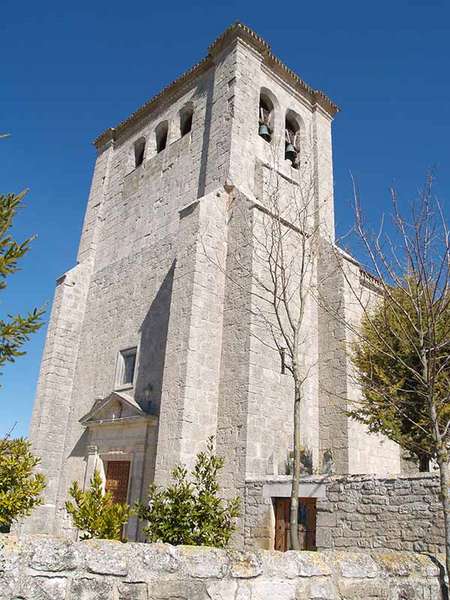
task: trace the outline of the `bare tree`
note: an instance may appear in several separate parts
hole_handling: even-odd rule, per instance
[[[305,384],[315,363],[307,360],[310,355],[308,344],[311,334],[306,318],[309,308],[314,301],[317,272],[316,266],[319,229],[319,213],[316,182],[309,149],[312,145],[307,140],[303,140],[301,154],[297,153],[292,162],[292,167],[280,166],[276,158],[279,153],[276,144],[272,143],[271,165],[259,165],[260,194],[257,202],[249,200],[241,195],[230,190],[229,220],[234,218],[241,223],[239,245],[240,250],[233,256],[234,268],[229,270],[214,257],[209,256],[226,275],[231,284],[245,291],[250,287],[251,301],[248,309],[251,313],[252,333],[261,343],[279,353],[282,372],[292,375],[293,385],[293,451],[292,484],[290,515],[290,531],[292,547],[296,550],[300,549],[298,530],[298,509],[299,487],[302,465],[302,406]],[[251,260],[243,259],[243,248],[250,249]],[[290,173],[289,177],[279,175],[283,170]]]
[[[355,211],[355,224],[353,232],[356,236],[363,259],[372,275],[366,274],[377,289],[377,302],[368,301],[350,260],[335,246],[335,253],[348,289],[361,317],[359,322],[319,298],[323,306],[345,325],[353,341],[348,349],[355,367],[354,382],[360,386],[361,393],[359,401],[348,401],[350,416],[367,425],[370,431],[382,433],[419,458],[426,456],[435,461],[439,469],[441,498],[444,517],[447,573],[450,573],[449,451],[450,435],[450,256],[448,221],[443,206],[434,195],[431,175],[406,215],[401,209],[396,191],[391,189],[392,215],[387,224],[383,219],[377,232],[372,232],[364,221],[358,190],[354,185]]]

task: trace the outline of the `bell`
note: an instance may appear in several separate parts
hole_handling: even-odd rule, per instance
[[[297,155],[297,153],[294,147],[291,143],[287,143],[286,145],[285,152],[285,159],[289,160],[293,163],[295,162]]]
[[[271,140],[271,135],[268,126],[264,123],[260,123],[259,126],[259,134],[262,138],[268,142],[272,141]]]

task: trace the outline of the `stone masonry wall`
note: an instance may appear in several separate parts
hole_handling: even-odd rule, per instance
[[[326,500],[317,501],[317,549],[338,549],[355,550],[377,548],[423,552],[436,554],[444,551],[444,530],[443,517],[439,499],[439,481],[436,475],[420,473],[422,474],[382,479],[371,476],[348,476],[332,478],[326,485]]]
[[[353,475],[326,477],[322,476],[308,476],[301,478],[300,497],[317,497],[316,545],[318,550],[342,550],[356,551],[382,548],[391,550],[423,552],[436,555],[444,552],[444,527],[439,495],[439,482],[437,476],[429,473],[387,478],[377,478],[372,475]],[[243,510],[245,548],[250,550],[255,548],[270,549],[274,548],[275,521],[273,499],[264,490],[264,486],[272,484],[288,484],[290,478],[278,476],[260,480],[247,480]],[[289,484],[287,488],[290,495]]]
[[[331,552],[327,553],[263,552],[246,553],[188,546],[180,547],[158,544],[121,543],[104,541],[74,542],[42,536],[37,536],[20,539],[3,535],[0,539],[0,600],[179,600],[304,600],[360,600],[364,598],[390,600],[442,600],[443,596],[439,577],[440,569],[430,558],[419,554],[372,551],[363,553]]]

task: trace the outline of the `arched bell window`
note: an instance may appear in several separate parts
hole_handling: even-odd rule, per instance
[[[137,140],[134,144],[134,149],[135,167],[139,166],[143,163],[144,159],[146,142],[145,138],[142,137]]]
[[[168,121],[163,121],[157,126],[155,132],[156,144],[156,148],[157,154],[164,150],[167,144],[168,132]]]
[[[273,127],[273,117],[274,107],[273,103],[267,94],[261,93],[260,96],[259,107],[259,111],[258,134],[266,141],[270,143],[272,139]]]
[[[285,159],[291,162],[292,167],[297,168],[299,167],[300,143],[300,126],[298,121],[293,114],[288,113],[286,114],[285,125]]]
[[[194,112],[192,104],[188,104],[188,105],[182,108],[180,112],[180,133],[182,137],[188,134],[192,130],[193,112]]]

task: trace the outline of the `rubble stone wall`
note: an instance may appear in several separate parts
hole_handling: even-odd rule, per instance
[[[32,536],[19,539],[4,534],[0,539],[0,600],[45,600],[274,600],[280,598],[284,600],[353,600],[365,598],[389,600],[441,600],[440,567],[428,557],[418,554],[374,551],[361,553],[333,552],[243,552],[193,547],[173,547],[168,545],[98,541],[75,542],[42,536]]]
[[[326,487],[326,499],[317,501],[317,545],[319,549],[344,549],[348,550],[382,548],[396,550],[424,552],[434,554],[444,552],[444,527],[442,510],[439,498],[439,477],[430,473],[419,474],[389,478],[376,478],[372,476],[349,476],[335,477],[329,480]]]
[[[371,475],[313,476],[302,477],[300,488],[300,497],[316,497],[317,516],[316,523],[316,542],[318,550],[344,550],[353,551],[379,549],[420,552],[436,555],[444,552],[444,527],[442,510],[439,498],[439,479],[436,474],[428,473],[382,478]],[[263,492],[265,487],[285,485],[287,492],[281,495],[290,496],[290,480],[286,475],[260,480],[247,480],[244,508],[244,533],[245,547],[250,550],[256,547],[269,550],[274,547],[275,521],[273,498],[278,495],[275,489],[272,494]]]

